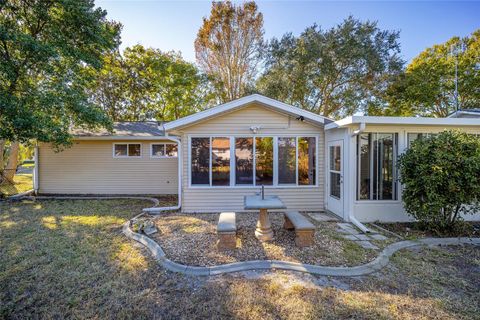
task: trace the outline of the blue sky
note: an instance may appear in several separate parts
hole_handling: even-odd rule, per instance
[[[350,15],[363,20],[377,20],[381,29],[399,30],[403,58],[408,61],[427,47],[443,42],[456,35],[467,36],[480,27],[480,1],[465,2],[461,1],[369,1],[256,1],[264,17],[265,38],[280,37],[287,32],[292,32],[297,35],[315,22],[325,28],[329,28],[337,24]],[[107,10],[109,18],[119,21],[125,26],[122,32],[122,48],[139,43],[143,45],[158,48],[164,51],[180,51],[185,59],[193,62],[195,58],[193,44],[198,30],[202,23],[202,18],[209,15],[211,1],[187,1],[97,0],[95,4]]]

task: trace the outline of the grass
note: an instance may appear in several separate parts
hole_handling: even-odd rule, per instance
[[[18,174],[14,176],[14,183],[9,182],[5,182],[1,184],[0,185],[0,195],[2,194],[5,196],[9,196],[24,192],[33,189],[32,174]]]
[[[246,319],[336,319],[341,318],[374,319],[470,319],[479,318],[480,284],[480,249],[476,247],[451,247],[413,251],[404,250],[396,254],[391,265],[380,272],[367,277],[345,278],[316,277],[292,272],[251,272],[213,277],[190,277],[164,271],[143,247],[127,239],[121,232],[121,224],[151,203],[129,200],[68,200],[62,201],[18,202],[0,202],[0,318],[16,319],[33,318],[85,318],[108,319],[152,318],[167,319],[221,319],[225,318]]]
[[[420,224],[416,222],[396,223],[378,223],[381,227],[403,237],[403,238],[411,240],[428,237],[480,237],[480,223],[477,221],[473,222],[467,221],[460,221],[456,229],[448,232],[444,232],[440,233],[435,231],[422,228]]]
[[[25,163],[25,162],[20,166],[27,168],[33,168],[35,165],[35,163]]]

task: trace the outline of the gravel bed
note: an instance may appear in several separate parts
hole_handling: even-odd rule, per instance
[[[221,251],[216,248],[217,237],[216,232],[216,226],[218,219],[218,214],[192,214],[170,213],[152,218],[160,231],[150,236],[159,243],[164,250],[168,258],[176,262],[196,266],[208,266],[250,260],[280,260],[330,266],[348,266],[361,264],[373,260],[377,255],[378,251],[363,249],[352,241],[344,240],[336,230],[337,226],[335,222],[320,222],[312,221],[317,227],[315,234],[315,245],[307,248],[297,248],[294,241],[295,235],[294,231],[283,230],[283,213],[269,212],[275,239],[270,242],[261,242],[254,237],[255,226],[258,218],[258,213],[237,213],[237,248],[233,250],[225,250]]]

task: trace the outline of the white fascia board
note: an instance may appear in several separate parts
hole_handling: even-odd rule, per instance
[[[380,117],[372,116],[353,116],[342,119],[330,124],[325,127],[326,130],[350,125],[363,123],[367,124],[390,125],[423,125],[427,126],[431,125],[433,126],[437,125],[442,126],[480,126],[480,119],[464,118],[438,118],[416,117],[388,117],[378,116]]]
[[[317,123],[324,124],[326,118],[322,116],[313,113],[281,102],[258,94],[254,94],[220,105],[216,106],[201,112],[164,124],[165,130],[171,130],[180,127],[192,124],[192,123],[230,111],[249,103],[256,102],[263,104],[267,106],[293,115],[302,116],[306,119]]]
[[[96,141],[107,140],[171,140],[170,137],[164,136],[101,136],[103,137],[88,136],[80,137],[78,136],[73,138],[73,140],[88,140],[92,141],[92,140]]]

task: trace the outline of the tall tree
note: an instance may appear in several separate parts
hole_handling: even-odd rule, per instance
[[[458,65],[458,97],[459,107],[463,109],[480,107],[480,28],[470,36],[464,38],[454,37],[442,44],[428,48],[418,55],[407,67],[405,71],[388,89],[389,107],[385,113],[389,115],[397,115],[410,116],[415,115],[439,117],[444,117],[456,110],[455,87],[455,65]]]
[[[399,33],[394,31],[387,31],[379,29],[376,22],[362,22],[350,16],[340,24],[328,30],[323,30],[317,25],[307,28],[298,38],[288,33],[279,40],[274,38],[270,43],[266,65],[266,70],[257,83],[259,89],[262,93],[316,113],[332,117],[341,117],[352,114],[358,111],[366,111],[373,105],[379,105],[383,103],[383,95],[390,81],[402,70],[403,62],[398,55],[401,50],[398,41]]]
[[[94,127],[99,125],[108,126],[109,122],[102,110],[89,102],[85,89],[86,80],[81,71],[88,66],[100,68],[104,53],[118,46],[120,26],[107,20],[105,11],[94,7],[94,0],[10,0],[0,2],[0,138],[9,140],[24,141],[31,139],[59,144],[68,143],[70,138],[68,130],[71,125]]]
[[[88,66],[97,68],[101,67],[101,58],[104,53],[118,46],[119,41],[120,25],[106,20],[106,12],[94,6],[93,0],[0,0],[0,140],[11,140],[11,145],[18,146],[18,142],[33,140],[52,143],[56,145],[68,145],[71,139],[69,129],[72,125],[88,127],[107,126],[111,123],[102,110],[89,102],[85,89],[87,81],[81,71]],[[10,168],[16,167],[16,155],[14,151],[6,167]]]
[[[196,59],[201,68],[215,80],[215,84],[218,91],[218,95],[222,101],[229,101],[240,97],[246,93],[253,84],[262,55],[264,47],[263,34],[263,16],[259,11],[254,1],[249,1],[237,6],[228,1],[223,2],[213,2],[209,19],[204,17],[202,26],[198,32],[195,42]]]
[[[3,170],[3,177],[11,183],[12,183],[16,172],[20,147],[19,141],[15,141],[10,144],[9,151],[9,156],[8,161],[4,169]],[[0,178],[0,183],[2,182]]]
[[[100,71],[91,70],[95,79],[90,88],[91,95],[94,103],[98,104],[114,121],[155,119],[165,121],[171,121],[198,111],[207,106],[212,98],[207,77],[199,72],[195,65],[183,60],[179,53],[171,52],[162,53],[159,49],[145,48],[139,44],[125,49],[122,56],[119,52],[113,52],[105,57],[104,66]]]

